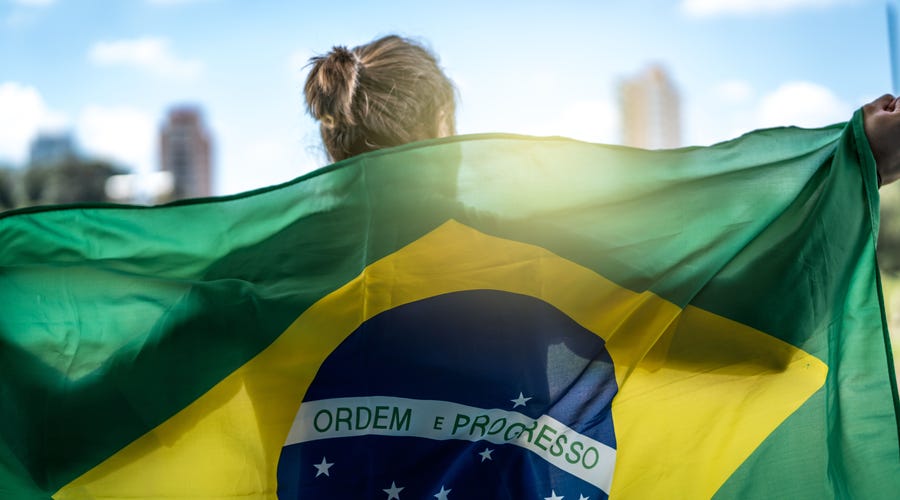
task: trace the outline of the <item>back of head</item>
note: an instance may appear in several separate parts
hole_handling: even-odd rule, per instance
[[[391,35],[351,49],[339,46],[327,54],[310,59],[312,67],[304,88],[308,112],[319,121],[322,138],[330,159],[337,161],[365,152],[430,138],[455,134],[455,104],[454,87],[438,66],[436,58],[422,46],[407,39]]]

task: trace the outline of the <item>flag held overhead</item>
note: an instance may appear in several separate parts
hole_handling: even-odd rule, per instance
[[[0,496],[15,498],[274,498],[770,498],[889,498],[900,486],[897,403],[874,252],[879,206],[874,164],[858,112],[848,124],[819,129],[769,129],[707,148],[645,151],[550,138],[484,135],[435,140],[353,157],[284,185],[235,196],[156,207],[79,206],[32,209],[0,215]]]

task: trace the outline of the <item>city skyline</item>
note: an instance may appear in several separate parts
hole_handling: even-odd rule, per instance
[[[619,142],[620,134],[616,82],[655,62],[664,64],[681,91],[684,145],[707,144],[731,138],[752,129],[780,125],[821,126],[848,119],[856,107],[891,89],[884,3],[871,0],[787,0],[780,2],[677,0],[598,5],[575,1],[551,5],[527,1],[508,7],[464,1],[454,6],[400,2],[385,8],[355,2],[302,6],[276,1],[256,2],[251,10],[226,0],[129,0],[112,4],[93,0],[0,0],[0,162],[23,164],[29,142],[39,130],[71,130],[79,147],[145,173],[157,169],[156,133],[170,106],[188,102],[206,109],[209,129],[217,137],[215,194],[226,194],[286,181],[327,163],[320,147],[316,126],[304,112],[301,89],[307,59],[337,44],[355,45],[392,32],[419,38],[432,48],[459,89],[458,132],[463,133],[499,132],[565,136],[597,142]]]

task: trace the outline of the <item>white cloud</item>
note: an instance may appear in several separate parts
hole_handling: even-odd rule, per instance
[[[222,150],[221,169],[217,170],[217,182],[219,190],[225,194],[231,194],[261,187],[286,181],[298,175],[293,169],[297,164],[297,151],[292,149],[289,142],[268,138],[250,138],[241,143],[233,144],[222,144]]]
[[[140,172],[148,172],[155,169],[155,158],[158,133],[156,121],[153,114],[139,109],[123,107],[108,107],[89,105],[80,111],[74,123],[64,114],[50,108],[36,88],[13,82],[2,82],[0,86],[0,160],[11,161],[17,164],[27,163],[30,145],[39,132],[55,133],[73,130],[76,146],[81,153],[89,157],[105,158]]]
[[[514,132],[535,135],[558,135],[588,142],[613,143],[618,142],[618,108],[610,101],[596,99],[576,101],[562,109],[556,116],[549,120],[520,124]]]
[[[757,115],[757,126],[762,127],[793,125],[807,127],[820,127],[834,123],[848,120],[853,112],[853,107],[839,98],[829,89],[816,83],[801,81],[784,83],[774,91],[764,96],[760,100]]]
[[[754,89],[748,82],[741,80],[729,80],[716,85],[713,91],[716,96],[721,100],[729,104],[740,104],[748,102],[754,95]]]
[[[804,8],[823,8],[843,4],[854,3],[855,0],[682,0],[680,7],[683,13],[695,17],[709,17],[721,15],[749,15],[775,13]]]
[[[155,169],[155,149],[158,132],[154,115],[139,109],[126,107],[106,107],[91,105],[83,109],[79,114],[76,125],[76,132],[79,144],[86,155],[109,159],[142,174]]]
[[[39,20],[45,10],[55,4],[58,0],[7,0],[13,6],[8,12],[4,12],[4,8],[0,7],[0,14],[4,14],[0,19],[0,27],[4,27],[16,30],[22,29],[26,29],[31,26]],[[4,0],[0,0],[1,6]]]
[[[113,66],[117,65],[128,66],[166,77],[190,78],[198,76],[202,70],[202,64],[198,61],[179,58],[171,51],[168,39],[157,37],[144,37],[142,38],[100,42],[94,44],[89,50],[88,59],[93,63],[100,66]]]
[[[868,100],[862,99],[846,101],[825,86],[807,81],[789,81],[768,92],[755,92],[741,102],[727,103],[723,95],[716,92],[718,99],[695,100],[687,104],[692,106],[684,115],[689,144],[706,145],[734,138],[755,129],[785,126],[797,126],[811,128],[821,127],[849,120],[855,108]]]
[[[42,131],[59,131],[67,128],[68,120],[64,114],[49,108],[36,88],[13,82],[2,82],[0,86],[0,158],[20,163],[27,161],[29,147],[36,134]]]

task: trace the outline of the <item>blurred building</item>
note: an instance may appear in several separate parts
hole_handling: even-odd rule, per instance
[[[31,142],[29,156],[29,165],[50,165],[63,163],[75,159],[77,155],[74,141],[71,135],[67,133],[57,133],[51,134],[45,133],[41,133]]]
[[[105,183],[110,177],[125,172],[122,168],[104,160],[85,157],[78,149],[72,135],[66,132],[40,133],[31,141],[27,167],[22,171],[5,173],[0,180],[0,208],[49,204],[93,202],[102,202],[109,201],[104,191]]]
[[[161,170],[171,174],[173,185],[171,196],[174,199],[211,196],[212,190],[212,173],[211,140],[203,120],[201,111],[194,107],[177,107],[170,111],[160,131],[160,158]]]
[[[619,87],[620,108],[622,123],[622,141],[624,145],[648,149],[658,149],[675,148],[681,146],[681,119],[679,94],[664,68],[658,65],[651,65],[636,76],[622,81]]]

